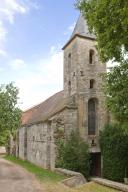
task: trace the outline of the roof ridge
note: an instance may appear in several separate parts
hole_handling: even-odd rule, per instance
[[[45,102],[49,100],[54,96],[64,91],[65,90],[60,90],[62,91],[59,91],[49,97],[43,101],[37,104],[36,104],[29,108],[23,111],[23,113],[25,113],[32,110],[32,109],[36,108]]]

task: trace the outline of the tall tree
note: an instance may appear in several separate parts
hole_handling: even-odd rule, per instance
[[[104,89],[107,96],[107,105],[110,110],[114,115],[117,120],[122,123],[128,122],[128,61],[124,61],[122,62],[121,62],[120,66],[117,66],[112,69],[112,71],[111,71],[105,75],[104,88],[106,89]]]
[[[1,85],[0,88],[0,145],[5,144],[6,140],[6,138],[8,135],[9,133],[14,134],[16,129],[20,126],[21,116],[21,111],[18,107],[17,105],[18,99],[18,92],[19,94],[18,88],[13,85],[13,83],[11,83],[7,85]]]
[[[97,39],[98,45],[97,45],[99,53],[103,62],[105,62],[111,59],[113,59],[117,61],[124,59],[124,54],[128,54],[128,1],[126,0],[77,0],[77,7],[79,8],[83,15],[87,20],[88,25],[91,32],[95,34]]]

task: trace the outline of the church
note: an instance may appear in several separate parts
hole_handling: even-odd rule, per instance
[[[53,170],[54,170],[55,166],[56,156],[56,140],[63,138],[66,139],[70,134],[72,130],[78,130],[80,135],[89,145],[89,151],[90,149],[92,163],[91,168],[91,174],[97,176],[101,176],[101,155],[99,143],[99,133],[106,123],[108,119],[107,115],[107,111],[105,105],[105,96],[102,89],[102,81],[101,74],[106,73],[106,65],[102,63],[99,58],[98,53],[95,46],[96,44],[96,39],[94,35],[89,32],[87,24],[84,18],[80,15],[77,22],[73,32],[68,42],[64,45],[63,49],[64,55],[64,73],[63,82],[64,86],[63,90],[55,94],[43,102],[36,106],[24,112],[22,116],[22,126],[18,129],[17,138],[17,155],[19,158],[27,160],[39,166]]]

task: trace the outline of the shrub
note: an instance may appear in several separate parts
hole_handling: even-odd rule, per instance
[[[77,132],[72,132],[68,140],[65,142],[62,140],[60,140],[57,144],[58,153],[57,157],[56,166],[59,167],[65,168],[70,170],[79,172],[81,173],[87,178],[89,177],[90,167],[90,157],[88,144],[81,138]]]
[[[125,176],[125,171],[128,167],[128,131],[124,130],[121,126],[115,124],[113,125],[107,125],[101,133],[100,135],[100,139],[101,151],[103,158],[103,176],[109,179],[117,181],[123,181],[123,179]]]

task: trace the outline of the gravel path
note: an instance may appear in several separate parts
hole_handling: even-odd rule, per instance
[[[24,169],[21,167],[3,159],[4,158],[0,158],[0,192],[43,192],[44,190],[42,188],[41,184],[37,181],[33,175],[29,173]]]

